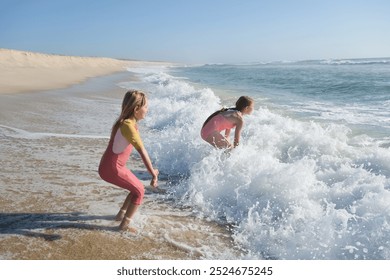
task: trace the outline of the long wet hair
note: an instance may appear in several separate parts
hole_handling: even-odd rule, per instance
[[[112,128],[111,137],[113,137],[122,123],[127,119],[133,117],[136,109],[140,108],[146,104],[146,95],[142,91],[134,90],[128,90],[126,93],[122,102],[122,108],[120,116],[117,119],[114,124]]]
[[[215,116],[222,112],[224,112],[230,109],[236,110],[242,112],[246,107],[251,105],[252,104],[254,100],[250,97],[246,96],[241,96],[236,102],[235,107],[229,108],[225,108],[225,107],[215,112],[208,117],[204,123],[202,127],[203,128],[207,123],[207,122]]]

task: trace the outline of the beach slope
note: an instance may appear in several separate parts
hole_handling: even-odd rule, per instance
[[[62,88],[81,82],[88,78],[123,71],[128,67],[136,65],[141,62],[97,57],[88,57],[68,56],[47,54],[5,49],[0,49],[0,84],[0,94],[8,94],[24,92],[29,92],[53,89]]]

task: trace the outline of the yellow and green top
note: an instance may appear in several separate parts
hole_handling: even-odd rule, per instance
[[[114,142],[114,150],[123,150],[124,146],[126,142],[131,144],[135,149],[139,150],[144,147],[143,143],[138,131],[137,121],[132,119],[125,119],[119,128],[120,132],[121,133],[116,133],[115,139]]]

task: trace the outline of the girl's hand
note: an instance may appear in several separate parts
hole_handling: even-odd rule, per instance
[[[152,179],[150,185],[155,188],[158,186],[158,176],[159,172],[158,169],[154,169],[154,174]]]

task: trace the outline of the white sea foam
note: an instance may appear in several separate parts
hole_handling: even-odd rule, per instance
[[[0,133],[7,137],[25,139],[38,139],[50,137],[61,138],[76,138],[97,139],[106,139],[110,138],[108,136],[98,135],[94,135],[72,134],[57,133],[41,132],[32,132],[17,128],[3,125],[0,125]]]
[[[375,58],[371,59],[330,59],[321,61],[322,64],[337,65],[362,65],[381,64],[390,64],[390,59],[388,58]]]
[[[152,157],[161,172],[173,178],[182,178],[173,181],[168,197],[174,199],[178,204],[190,206],[201,215],[217,222],[233,224],[234,240],[246,253],[245,258],[308,259],[390,259],[390,149],[367,135],[354,135],[346,125],[329,122],[303,121],[278,114],[265,107],[256,106],[255,112],[246,118],[241,145],[230,154],[214,149],[200,139],[199,132],[202,124],[208,115],[225,104],[208,88],[196,88],[165,73],[155,72],[146,74],[142,85],[150,94],[150,111],[145,122],[145,142]],[[128,87],[134,86],[129,82]]]
[[[305,117],[309,116],[314,119],[329,122],[329,121],[364,127],[376,127],[377,132],[390,131],[390,116],[387,107],[388,103],[360,104],[346,104],[342,106],[339,106],[331,102],[306,102],[304,103],[297,102],[285,107],[292,112],[295,112],[299,115]]]

